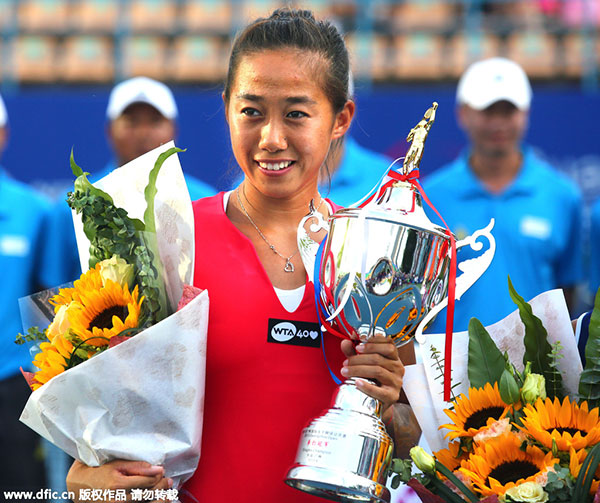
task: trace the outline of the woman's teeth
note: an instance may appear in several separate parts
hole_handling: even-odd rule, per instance
[[[292,161],[286,161],[284,162],[258,162],[259,166],[264,169],[276,171],[286,168],[290,165],[291,165]]]

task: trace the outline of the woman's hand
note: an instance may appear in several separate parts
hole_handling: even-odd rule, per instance
[[[79,501],[80,489],[108,489],[112,490],[121,489],[127,489],[127,502],[131,497],[131,489],[135,488],[156,490],[172,488],[172,480],[164,477],[164,470],[162,466],[153,466],[146,462],[136,461],[117,460],[106,463],[98,467],[90,467],[80,462],[75,460],[68,473],[66,481],[68,490],[73,492],[75,496],[75,501]]]
[[[376,381],[377,385],[361,380],[357,381],[357,388],[382,402],[384,411],[391,405],[400,399],[404,372],[404,366],[398,350],[390,338],[378,334],[367,341],[369,342],[357,344],[356,348],[351,340],[342,340],[341,347],[347,358],[342,367],[341,374],[345,377],[367,378]],[[411,364],[414,360],[414,353],[411,346],[410,350],[406,354]]]

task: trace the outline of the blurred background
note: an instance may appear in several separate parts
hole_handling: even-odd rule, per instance
[[[71,147],[79,164],[92,173],[103,168],[111,156],[105,133],[105,108],[113,84],[134,75],[146,75],[166,82],[174,91],[180,109],[178,145],[189,150],[179,157],[186,171],[220,188],[229,187],[234,171],[220,96],[232,36],[250,19],[268,13],[283,3],[272,0],[0,0],[0,90],[7,104],[11,134],[2,162],[16,177],[54,195],[71,180],[68,159]],[[293,4],[312,9],[317,16],[331,18],[345,33],[351,53],[356,84],[357,117],[351,133],[360,144],[393,157],[403,155],[407,146],[405,136],[435,99],[440,104],[421,167],[424,176],[455,157],[466,143],[454,117],[454,95],[457,79],[471,61],[494,55],[504,55],[522,64],[532,81],[534,92],[528,141],[555,165],[579,183],[588,203],[600,196],[600,156],[598,116],[600,109],[600,0],[498,0],[494,1],[440,0],[309,0]]]

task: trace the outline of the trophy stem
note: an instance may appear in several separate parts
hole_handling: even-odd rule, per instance
[[[319,417],[313,420],[303,431],[299,446],[295,463],[288,473],[285,481],[288,485],[323,498],[343,502],[367,502],[388,503],[391,495],[385,485],[393,451],[393,443],[381,419],[382,405],[380,401],[365,394],[356,387],[354,378],[350,378],[340,385],[334,394],[332,407]]]

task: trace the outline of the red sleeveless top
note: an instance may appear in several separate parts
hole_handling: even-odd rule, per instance
[[[195,266],[194,285],[208,290],[210,302],[208,332],[206,383],[201,458],[196,472],[180,492],[181,501],[193,500],[190,495],[200,503],[229,502],[293,503],[315,501],[314,497],[286,485],[283,478],[294,462],[301,432],[308,422],[328,408],[336,386],[327,368],[320,345],[320,334],[316,339],[318,347],[301,344],[315,344],[313,329],[318,329],[313,284],[308,282],[300,305],[292,314],[283,308],[252,244],[228,219],[223,209],[223,192],[215,196],[194,202],[195,228]],[[326,333],[324,340],[328,362],[337,375],[344,360],[339,338]]]

